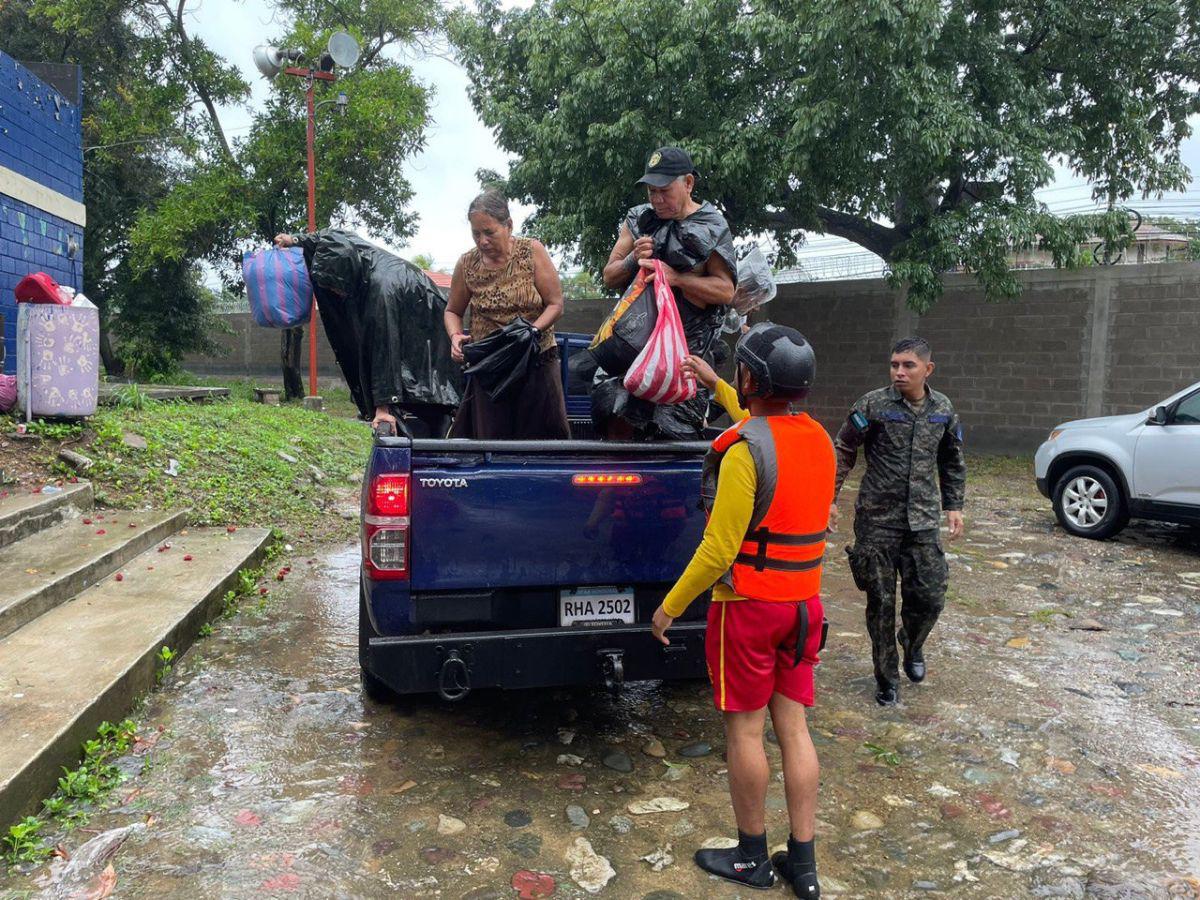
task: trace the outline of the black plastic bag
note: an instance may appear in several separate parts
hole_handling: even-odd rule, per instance
[[[567,382],[566,391],[567,395],[572,396],[591,393],[592,385],[599,363],[589,349],[572,349],[568,358],[567,367]]]
[[[657,304],[652,283],[647,283],[639,278],[635,278],[604,324],[600,328],[590,350],[599,367],[612,375],[624,375],[649,340],[657,320]]]
[[[664,220],[657,217],[652,206],[645,204],[631,209],[625,223],[635,239],[644,236],[652,237],[654,242],[654,257],[680,271],[692,271],[703,265],[715,252],[725,262],[737,283],[738,267],[730,230],[723,216],[710,203],[704,202],[696,212],[682,221],[673,219]]]
[[[440,407],[443,413],[459,404],[462,394],[462,369],[452,360],[443,320],[447,299],[418,267],[352,233],[331,229],[298,237],[319,305],[319,317],[360,414],[370,420],[378,406],[411,407],[427,406]]]
[[[704,438],[705,418],[711,394],[705,389],[699,388],[695,398],[678,404],[660,405],[634,397],[624,388],[621,377],[611,377],[600,371],[591,389],[593,427],[600,436],[610,435],[617,419],[630,429],[632,439],[636,441],[675,440],[698,440]]]
[[[539,342],[532,325],[522,317],[518,317],[503,328],[476,342],[470,342],[464,345],[463,354],[467,361],[466,375],[476,379],[479,385],[494,402],[502,399],[524,383],[536,361],[539,351]]]

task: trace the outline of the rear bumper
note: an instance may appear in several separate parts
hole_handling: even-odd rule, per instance
[[[458,633],[404,637],[376,637],[369,639],[369,670],[392,690],[402,694],[438,692],[446,662],[454,653],[465,665],[470,688],[502,688],[509,689],[606,683],[606,675],[612,679],[612,658],[619,659],[624,681],[692,679],[706,677],[704,650],[705,622],[678,623],[671,629],[669,648],[655,640],[647,625],[598,628],[558,628],[497,632]],[[457,663],[451,679],[460,678]]]

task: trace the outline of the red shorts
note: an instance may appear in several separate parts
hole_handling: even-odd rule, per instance
[[[746,599],[714,602],[709,605],[706,638],[706,661],[714,692],[714,702],[717,710],[739,712],[760,710],[767,705],[773,693],[779,693],[809,708],[815,702],[813,669],[818,660],[823,618],[823,607],[817,595],[805,601],[771,602]],[[808,630],[801,661],[796,662],[795,651],[800,624],[798,606],[807,604]]]

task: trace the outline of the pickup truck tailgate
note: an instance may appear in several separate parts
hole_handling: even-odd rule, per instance
[[[495,589],[508,587],[667,584],[675,579],[691,557],[704,528],[704,516],[699,507],[699,479],[704,443],[636,445],[583,442],[460,442],[431,442],[426,450],[418,440],[413,448],[411,492],[411,587],[414,592]]]

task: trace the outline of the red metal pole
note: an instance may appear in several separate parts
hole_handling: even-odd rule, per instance
[[[315,160],[314,139],[315,125],[314,80],[311,76],[307,83],[307,189],[308,229],[311,234],[316,230],[315,191]],[[309,325],[309,396],[317,396],[317,355],[316,332],[319,315],[315,295],[313,301],[313,310]]]

